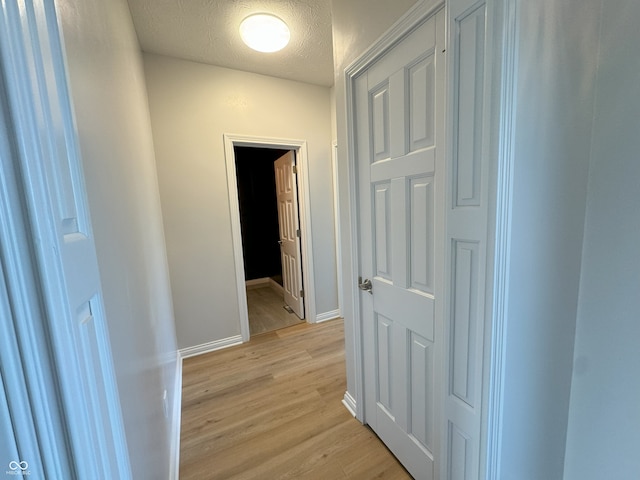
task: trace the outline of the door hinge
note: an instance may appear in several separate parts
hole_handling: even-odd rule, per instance
[[[293,174],[297,174],[297,167],[298,166],[294,165],[292,167]]]
[[[300,298],[304,298],[304,290],[300,290]]]
[[[299,239],[301,237],[301,233],[300,229],[297,229],[296,234],[296,235]]]

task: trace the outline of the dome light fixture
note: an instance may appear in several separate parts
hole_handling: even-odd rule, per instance
[[[257,51],[267,53],[275,52],[284,48],[288,43],[290,39],[290,32],[286,23],[276,16],[269,14],[255,14],[249,16],[242,21],[239,29],[241,37],[245,44]]]

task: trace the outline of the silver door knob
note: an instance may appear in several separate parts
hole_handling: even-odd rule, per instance
[[[362,280],[362,277],[359,277],[358,282],[358,288],[363,291],[365,291],[371,294],[372,294],[372,282],[368,279]]]
[[[278,244],[281,245],[283,244],[283,241],[282,240],[278,240]]]

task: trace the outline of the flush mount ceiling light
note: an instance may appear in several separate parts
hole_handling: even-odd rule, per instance
[[[254,14],[244,19],[240,25],[239,29],[242,40],[252,49],[262,52],[269,53],[278,51],[282,49],[288,44],[290,37],[290,32],[288,26],[279,18],[273,15],[267,14]]]

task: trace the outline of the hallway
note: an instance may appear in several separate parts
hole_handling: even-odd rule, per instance
[[[372,478],[401,479],[411,478],[375,435],[351,416],[341,403],[346,386],[345,373],[343,321],[336,320],[314,325],[305,323],[259,336],[240,346],[185,359],[183,370],[183,386],[180,473],[181,480],[231,479],[368,479]]]

